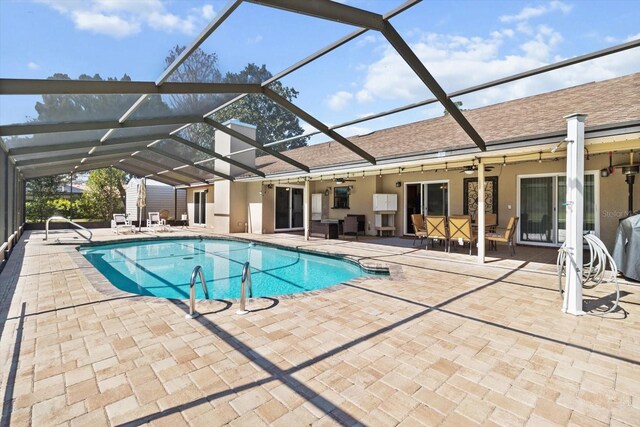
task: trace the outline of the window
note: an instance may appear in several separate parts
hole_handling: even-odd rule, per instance
[[[349,203],[350,187],[334,187],[334,200],[333,209],[349,209]]]

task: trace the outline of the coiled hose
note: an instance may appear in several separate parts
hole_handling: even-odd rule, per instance
[[[599,238],[591,234],[583,235],[583,237],[589,249],[589,262],[584,264],[580,275],[583,288],[592,289],[606,280],[607,264],[609,264],[611,273],[609,281],[614,283],[616,295],[615,301],[612,307],[606,311],[598,313],[589,313],[595,315],[603,315],[611,313],[618,307],[620,294],[619,285],[617,279],[617,265],[609,253],[604,244]],[[558,287],[561,295],[564,293],[562,276],[565,274],[565,267],[568,255],[571,268],[578,270],[573,255],[570,250],[566,248],[566,243],[563,243],[558,253],[557,262]]]

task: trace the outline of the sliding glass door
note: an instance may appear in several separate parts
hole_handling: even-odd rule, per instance
[[[202,225],[206,224],[206,201],[207,191],[197,191],[193,193],[194,195],[194,212],[193,223],[196,224]]]
[[[304,227],[304,188],[291,186],[277,186],[275,190],[275,230],[285,230],[300,229]]]
[[[433,215],[440,215],[449,216],[449,204],[448,181],[432,181],[430,182],[409,183],[405,184],[405,218],[405,234],[414,234],[411,219],[411,214],[420,214],[424,216]]]
[[[585,233],[595,234],[596,230],[595,187],[595,176],[592,174],[585,175],[583,199],[584,207],[584,219],[583,229]],[[557,236],[556,238],[558,243],[563,243],[566,236],[566,211],[565,207],[566,199],[566,176],[558,176],[558,192],[557,196],[558,200],[558,219]]]
[[[519,198],[518,203],[519,229],[518,242],[545,245],[559,245],[564,241],[566,232],[566,208],[565,204],[566,190],[566,176],[558,174],[551,175],[519,176],[518,181]],[[584,233],[597,233],[598,229],[597,204],[596,173],[590,172],[585,174],[584,189]]]

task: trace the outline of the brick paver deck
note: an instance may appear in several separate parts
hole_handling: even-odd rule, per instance
[[[515,259],[495,259],[481,268],[464,251],[454,254],[349,241],[303,240],[300,236],[282,235],[253,236],[261,240],[348,254],[391,266],[391,278],[374,278],[341,285],[331,291],[290,298],[249,301],[250,315],[236,316],[236,305],[211,300],[197,306],[204,316],[186,321],[184,304],[131,296],[119,291],[99,292],[103,278],[79,255],[74,246],[47,244],[39,232],[25,233],[0,277],[0,393],[3,398],[2,424],[43,426],[153,425],[276,425],[280,426],[323,425],[638,425],[640,418],[640,285],[622,284],[621,310],[606,318],[563,315],[553,266],[540,261],[554,252],[519,248]],[[611,284],[585,292],[588,298],[603,298],[613,291]],[[96,240],[114,238],[107,229],[96,232]],[[201,233],[195,228],[173,235]]]

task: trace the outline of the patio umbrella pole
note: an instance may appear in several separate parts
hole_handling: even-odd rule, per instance
[[[146,205],[146,178],[141,178],[143,179],[139,182],[138,189],[138,195],[137,204],[139,208],[138,223],[139,221],[139,232],[141,232],[142,217],[142,213],[143,209]]]

